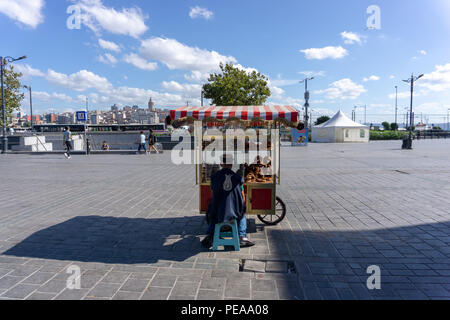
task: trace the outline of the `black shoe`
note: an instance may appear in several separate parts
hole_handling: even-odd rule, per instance
[[[241,239],[240,242],[240,247],[242,248],[249,247],[253,247],[255,244],[249,240],[247,239]]]
[[[201,241],[202,248],[203,247],[208,249],[212,247],[213,241],[213,240],[212,236],[208,235],[203,241]]]

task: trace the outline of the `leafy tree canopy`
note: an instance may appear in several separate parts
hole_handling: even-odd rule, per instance
[[[208,83],[203,86],[204,93],[204,97],[212,100],[212,104],[218,106],[233,106],[240,105],[244,106],[255,105],[263,105],[270,96],[271,92],[268,86],[268,78],[256,71],[251,72],[247,72],[236,67],[231,64],[223,65],[221,62],[220,66],[221,72],[220,74],[216,73],[210,75]]]
[[[13,65],[7,65],[4,69],[4,73],[3,77],[4,83],[4,92],[6,107],[6,118],[11,117],[12,113],[16,111],[20,110],[21,101],[24,99],[24,94],[19,92],[22,86],[20,80],[22,73],[15,72]],[[2,98],[0,94],[0,111],[3,104]],[[0,125],[3,125],[3,120],[1,115],[0,118]]]
[[[322,116],[320,117],[316,120],[315,125],[319,125],[324,123],[330,120],[330,117],[326,116]]]
[[[385,122],[382,123],[382,125],[384,128],[384,130],[388,131],[392,128],[391,127],[389,123],[385,121]]]

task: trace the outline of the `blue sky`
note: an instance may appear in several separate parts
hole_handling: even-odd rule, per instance
[[[316,114],[330,114],[341,109],[350,116],[354,106],[367,105],[368,122],[393,121],[396,84],[399,92],[399,114],[405,114],[404,108],[409,105],[409,86],[401,81],[413,73],[426,75],[417,83],[415,102],[416,117],[422,114],[432,123],[443,122],[450,104],[450,3],[446,0],[407,0],[385,1],[344,0],[340,1],[262,0],[144,1],[100,0],[53,1],[47,0],[0,0],[0,28],[4,31],[0,54],[15,57],[27,55],[28,59],[16,64],[24,74],[24,83],[32,85],[34,92],[34,105],[38,112],[76,110],[84,108],[85,95],[89,97],[90,109],[108,109],[112,104],[145,106],[151,95],[158,107],[173,108],[187,104],[200,105],[200,88],[208,74],[217,70],[219,62],[231,62],[247,70],[255,69],[269,77],[273,95],[267,103],[299,106],[303,104],[303,86],[298,83],[306,75],[314,75],[316,79],[310,82],[311,106]],[[367,21],[371,15],[366,12],[370,5],[379,6],[381,14],[381,29],[367,28]],[[81,13],[81,29],[69,29],[67,8],[75,4]],[[357,110],[358,122],[363,120],[363,107]],[[28,100],[23,103],[24,112],[28,111]]]

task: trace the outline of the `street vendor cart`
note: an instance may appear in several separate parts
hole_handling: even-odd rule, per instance
[[[212,174],[220,170],[220,156],[225,153],[230,153],[234,155],[233,170],[243,176],[245,180],[244,188],[245,194],[247,215],[255,215],[264,223],[268,225],[276,225],[284,219],[286,214],[286,205],[276,193],[277,187],[281,182],[280,171],[280,152],[281,144],[279,130],[281,126],[298,127],[298,111],[291,107],[285,106],[242,106],[224,107],[212,106],[210,107],[184,107],[171,111],[170,119],[174,127],[193,126],[196,175],[196,182],[199,187],[199,212],[208,216],[208,207],[212,198],[212,191],[210,186]]]

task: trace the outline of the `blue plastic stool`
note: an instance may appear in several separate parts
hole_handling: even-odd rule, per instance
[[[239,239],[237,221],[235,220],[231,222],[227,222],[216,224],[215,228],[213,246],[213,251],[218,251],[218,246],[233,246],[236,251],[240,251],[240,237]],[[229,226],[232,230],[231,232],[221,232],[221,229],[225,226]]]

